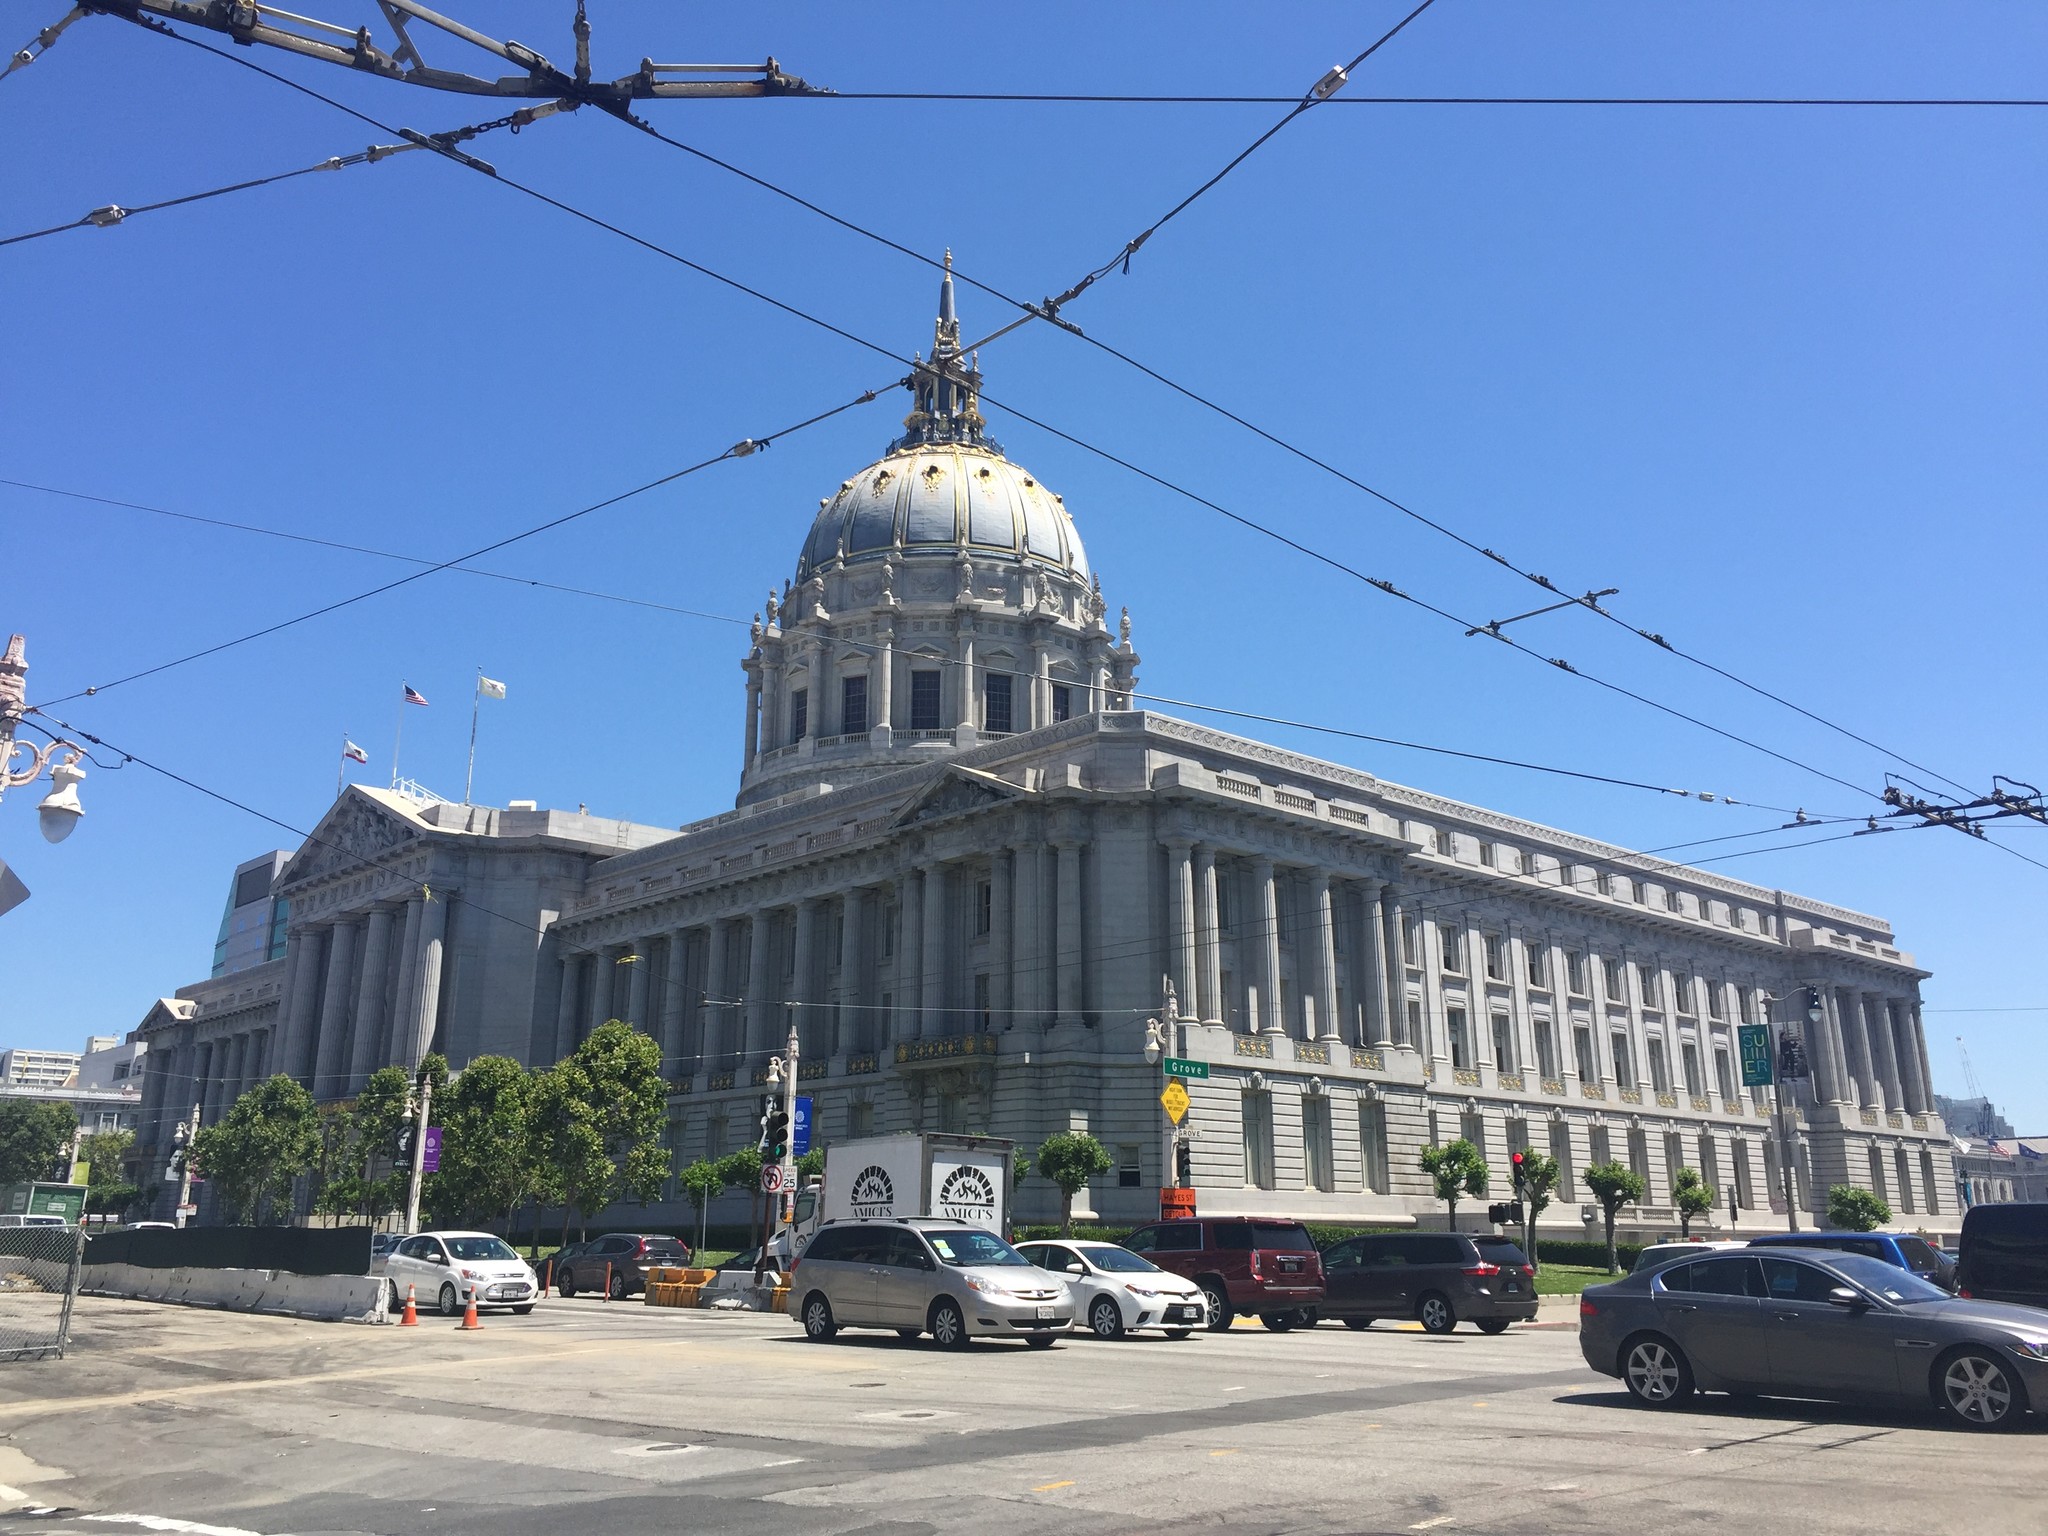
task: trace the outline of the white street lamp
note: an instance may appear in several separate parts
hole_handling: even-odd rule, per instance
[[[62,842],[75,828],[84,811],[76,788],[87,775],[77,764],[86,755],[83,746],[57,738],[46,744],[17,740],[17,731],[25,715],[25,678],[27,669],[24,637],[18,634],[11,636],[4,654],[0,656],[0,793],[35,782],[47,768],[54,787],[38,806],[42,834],[51,844]],[[19,760],[25,760],[22,767],[13,766]]]

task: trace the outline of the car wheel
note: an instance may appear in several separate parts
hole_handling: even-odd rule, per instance
[[[534,1309],[534,1303],[527,1303],[513,1306],[510,1310],[516,1315],[523,1316],[531,1313]]]
[[[1456,1328],[1457,1315],[1449,1299],[1440,1293],[1428,1292],[1418,1301],[1416,1315],[1426,1332],[1439,1335],[1449,1334]]]
[[[1304,1307],[1299,1309],[1296,1314],[1296,1325],[1305,1328],[1315,1328],[1319,1322],[1319,1311],[1313,1307]]]
[[[1622,1377],[1631,1395],[1644,1406],[1662,1408],[1674,1406],[1690,1396],[1694,1385],[1691,1371],[1682,1353],[1674,1343],[1660,1335],[1644,1335],[1627,1342],[1622,1351]]]
[[[461,1310],[456,1288],[450,1283],[444,1283],[439,1290],[438,1305],[441,1316],[456,1316]]]
[[[1494,1318],[1477,1320],[1476,1325],[1482,1333],[1490,1335],[1497,1335],[1506,1331],[1510,1324],[1510,1319]]]
[[[896,1332],[899,1337],[905,1340],[914,1340],[920,1337],[922,1330],[914,1328],[897,1328]]]
[[[935,1343],[943,1348],[954,1349],[963,1348],[970,1342],[967,1325],[958,1304],[947,1298],[942,1298],[933,1304],[929,1317],[929,1328]]]
[[[802,1313],[803,1326],[807,1338],[813,1342],[826,1342],[832,1339],[838,1330],[827,1298],[820,1293],[812,1293],[805,1301]]]
[[[1027,1342],[1030,1347],[1036,1349],[1049,1349],[1056,1343],[1056,1336],[1051,1333],[1035,1333],[1028,1336]]]
[[[1212,1331],[1227,1331],[1232,1324],[1233,1316],[1226,1290],[1220,1280],[1211,1279],[1200,1282],[1207,1310],[1206,1326]]]
[[[1346,1328],[1356,1331],[1363,1331],[1372,1327],[1373,1319],[1367,1318],[1347,1317],[1342,1320]]]
[[[1184,1328],[1166,1330],[1164,1336],[1171,1340],[1183,1340],[1191,1336],[1193,1330]]]
[[[628,1298],[628,1282],[626,1276],[620,1272],[614,1272],[610,1277],[608,1288],[609,1298],[615,1301],[622,1301]]]
[[[404,1297],[395,1283],[388,1282],[390,1296],[389,1303],[389,1311],[394,1314],[402,1313],[404,1305]]]
[[[2024,1390],[2007,1365],[1988,1350],[1964,1348],[1946,1356],[1935,1372],[1936,1400],[1949,1417],[1968,1428],[1992,1430],[2013,1427],[2025,1411]]]
[[[558,1282],[559,1295],[565,1299],[573,1297],[575,1293],[573,1271],[564,1270],[559,1273]]]
[[[1271,1331],[1284,1332],[1291,1330],[1299,1322],[1298,1314],[1293,1311],[1263,1313],[1260,1317],[1262,1324]]]
[[[1104,1296],[1097,1299],[1092,1305],[1089,1312],[1089,1325],[1097,1337],[1105,1339],[1114,1339],[1122,1337],[1126,1330],[1120,1306],[1112,1297]]]

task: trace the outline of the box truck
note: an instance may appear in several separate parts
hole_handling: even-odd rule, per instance
[[[922,1216],[953,1219],[1006,1236],[1009,1224],[1014,1143],[1007,1139],[939,1133],[908,1133],[835,1142],[826,1148],[824,1178],[798,1192],[792,1225],[770,1242],[770,1257],[799,1256],[821,1222]]]

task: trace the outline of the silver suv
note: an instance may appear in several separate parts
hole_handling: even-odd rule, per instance
[[[1074,1304],[1067,1282],[1034,1266],[1005,1241],[984,1229],[937,1219],[908,1218],[889,1221],[825,1223],[813,1237],[791,1272],[788,1308],[813,1342],[830,1341],[842,1326],[893,1328],[906,1340],[928,1330],[941,1347],[965,1347],[976,1334],[1023,1338],[1033,1347],[1047,1348],[1072,1325]]]

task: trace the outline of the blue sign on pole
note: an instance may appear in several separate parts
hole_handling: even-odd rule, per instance
[[[791,1131],[791,1156],[801,1157],[811,1149],[812,1099],[807,1096],[797,1096],[795,1100],[795,1110]]]

